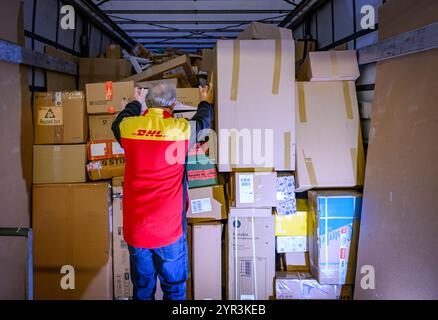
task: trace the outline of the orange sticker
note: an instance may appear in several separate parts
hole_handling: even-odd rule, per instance
[[[107,81],[105,84],[106,96],[106,100],[112,100],[113,98],[113,82],[111,81]]]

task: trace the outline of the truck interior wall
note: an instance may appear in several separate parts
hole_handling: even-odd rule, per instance
[[[30,208],[32,173],[32,154],[33,132],[29,93],[27,85],[26,67],[15,64],[0,62],[0,94],[2,98],[0,105],[0,144],[2,148],[0,155],[0,182],[1,186],[0,199],[1,206],[0,215],[0,227],[21,227],[26,228],[30,227]],[[25,299],[26,251],[26,238],[0,236],[0,293],[0,299]],[[24,44],[23,30],[22,5],[21,0],[0,1],[0,18],[2,25],[0,32],[0,38],[20,45]]]

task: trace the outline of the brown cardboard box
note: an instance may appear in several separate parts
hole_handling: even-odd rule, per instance
[[[279,272],[276,274],[275,287],[275,295],[278,300],[290,299],[295,300],[309,299],[326,300],[351,300],[353,293],[353,286],[349,285],[321,285],[309,273],[293,272],[291,273],[287,272]]]
[[[193,286],[194,300],[222,300],[222,259],[222,240],[222,224],[197,224],[192,226],[193,238],[192,248],[193,260]]]
[[[238,39],[242,40],[263,39],[280,39],[293,40],[292,30],[285,28],[280,28],[273,25],[257,22],[252,22],[244,31],[239,34]]]
[[[230,172],[234,170],[253,168],[274,169],[278,171],[291,171],[295,169],[295,111],[294,42],[285,40],[219,40],[216,47],[217,53],[217,63],[215,75],[216,105],[216,127],[219,141],[218,158],[219,172]]]
[[[35,144],[69,144],[86,143],[88,136],[87,123],[87,119],[85,107],[85,96],[83,92],[79,91],[75,91],[69,92],[66,91],[62,92],[51,92],[43,93],[35,92],[34,97],[33,111],[34,117],[34,140]]]
[[[337,51],[333,50],[331,51],[326,51],[310,52],[303,65],[298,73],[298,81],[356,81],[360,75],[356,52],[355,50],[345,50]]]
[[[267,300],[274,296],[273,288],[274,286],[275,268],[275,220],[271,209],[230,209],[228,228],[228,265],[227,296],[229,300]],[[256,280],[256,291],[254,284],[255,280],[254,273],[257,275]],[[255,250],[256,257],[252,256]],[[236,264],[239,271],[236,273]],[[236,244],[237,246],[237,258],[236,255]],[[255,267],[256,272],[254,272],[254,263]],[[255,248],[252,247],[254,242]]]
[[[277,174],[274,172],[236,172],[231,176],[232,189],[230,206],[238,208],[250,208],[273,207],[277,206]]]
[[[88,141],[87,146],[88,156],[88,160],[91,161],[110,159],[117,158],[124,158],[125,155],[124,150],[114,138],[113,140],[92,140]]]
[[[132,50],[132,54],[135,56],[148,59],[150,58],[154,55],[141,44],[137,43],[133,49]]]
[[[283,270],[290,272],[310,272],[309,252],[286,252],[288,253],[284,253]]]
[[[224,192],[223,186],[220,185],[218,186],[199,188],[190,189],[189,192],[190,207],[187,213],[187,218],[193,219],[193,222],[199,221],[199,219],[204,220],[221,220],[227,218],[227,213]]]
[[[111,44],[107,46],[106,51],[106,58],[111,59],[121,59],[122,57],[121,49],[120,45],[112,44]]]
[[[85,169],[86,163],[87,153],[85,144],[80,144],[78,145],[35,145],[33,148],[34,153],[33,172],[33,183],[36,184],[59,183],[80,183],[86,181],[86,173]]]
[[[362,194],[355,191],[325,191],[321,190],[308,192],[310,214],[308,222],[309,238],[309,259],[311,272],[320,284],[354,284],[356,268],[356,258],[362,202]]]
[[[364,154],[356,92],[354,82],[345,82],[332,81],[328,82],[298,82],[297,87],[298,95],[296,121],[296,152],[297,158],[296,181],[298,192],[314,188],[354,187],[363,185],[364,169]]]
[[[190,110],[197,110],[198,106],[199,105],[201,101],[199,88],[177,88],[176,92],[177,96],[177,100],[178,102],[175,108],[175,111]]]
[[[213,60],[214,62],[214,50],[212,49],[203,49],[202,52],[202,58],[200,67],[200,71],[208,72],[208,73],[212,71],[214,67]]]
[[[34,247],[34,291],[36,300],[73,300],[82,299],[113,300],[111,239],[110,230],[110,189],[108,184],[90,184],[79,184],[37,185],[33,187],[33,225]],[[70,266],[74,268],[75,275],[74,290],[62,290],[60,283],[64,276],[61,271],[64,266]]]
[[[102,83],[86,84],[87,110],[88,114],[113,114],[123,110],[127,102],[134,94],[134,82],[130,81],[125,82],[110,82]]]
[[[305,60],[309,53],[310,52],[312,52],[316,50],[316,40],[296,40],[295,43],[295,58],[296,62],[299,62]]]
[[[92,115],[88,117],[90,140],[110,140],[115,139],[111,127],[117,115]]]
[[[77,90],[77,80],[75,76],[65,74],[46,70],[46,87],[47,91],[68,91]],[[49,46],[45,46],[45,53],[51,56],[53,56],[64,60],[73,62],[77,63],[79,59],[76,57],[64,52],[60,50],[56,50],[56,49]]]
[[[186,54],[178,57],[164,63],[158,65],[154,65],[149,68],[143,72],[132,76],[124,80],[127,81],[136,81],[134,82],[149,80],[154,80],[171,78],[175,78],[188,77],[192,75],[192,70],[190,62],[190,58]]]
[[[81,58],[79,61],[79,89],[84,91],[86,83],[98,83],[110,81],[119,81],[131,75],[132,73],[132,66],[129,61],[122,59],[117,59],[95,58],[90,59],[88,58]]]
[[[109,159],[93,161],[88,163],[87,168],[88,175],[90,180],[94,181],[112,179],[113,177],[124,176],[125,170],[125,158],[112,158],[114,159]]]

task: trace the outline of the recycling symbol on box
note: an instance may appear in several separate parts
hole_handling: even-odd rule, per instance
[[[56,117],[52,110],[53,109],[49,109],[46,114],[45,117],[47,119],[55,119]]]

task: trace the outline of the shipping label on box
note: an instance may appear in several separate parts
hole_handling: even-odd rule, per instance
[[[124,150],[116,140],[99,140],[95,141],[89,141],[87,145],[88,153],[88,160],[91,161],[108,159],[117,158],[123,158],[125,155]]]
[[[275,274],[275,251],[274,218],[271,209],[233,209],[230,214],[228,226],[228,290],[227,294],[229,300],[269,300],[273,295],[273,281]],[[252,210],[257,210],[260,216],[253,217],[249,216]],[[237,264],[238,271],[234,268]],[[256,256],[252,255],[255,251]]]
[[[34,138],[35,144],[70,144],[85,143],[87,139],[87,123],[85,107],[85,96],[83,92],[79,91],[66,91],[60,92],[35,93],[33,106],[34,110]]]
[[[349,191],[309,191],[310,205],[310,213],[312,218],[308,221],[312,223],[309,227],[312,233],[309,238],[309,247],[311,270],[317,279],[322,284],[353,284],[355,275],[358,232],[362,202],[362,196],[359,192]]]
[[[205,155],[189,156],[187,166],[188,182],[189,188],[208,186],[214,185],[218,183],[218,177],[216,168],[213,162]]]
[[[189,191],[190,207],[187,213],[187,218],[192,219],[197,219],[201,218],[204,219],[219,220],[227,218],[227,214],[224,191],[223,186],[220,185],[218,186],[199,188],[190,189]]]
[[[307,242],[307,237],[305,236],[278,236],[277,239],[277,253],[298,252],[306,252],[308,251]]]
[[[352,285],[321,285],[309,273],[293,272],[289,273],[282,272],[278,272],[276,276],[275,285],[275,291],[276,299],[282,300],[285,299],[299,300],[304,299],[331,300],[351,300],[353,297]]]
[[[276,182],[277,174],[273,172],[236,172],[234,177],[235,185],[235,196],[233,194],[232,205],[238,208],[265,207],[275,207],[277,203],[276,198]]]
[[[276,209],[279,216],[287,215],[291,215],[296,213],[297,207],[296,209],[295,186],[295,180],[293,175],[289,175],[285,176],[277,176],[277,202]]]
[[[89,178],[93,181],[111,179],[115,177],[124,176],[125,170],[125,158],[116,158],[112,159],[109,159],[93,161],[88,163],[87,168]]]

